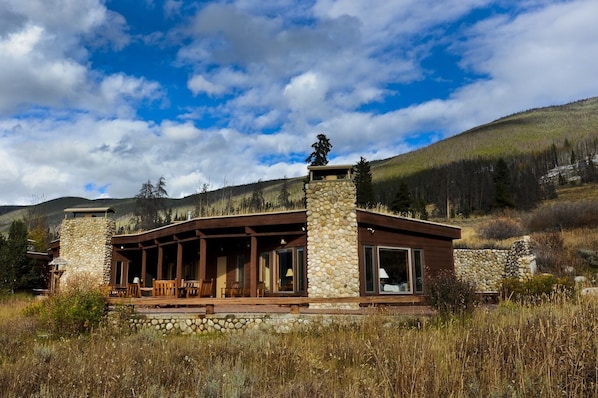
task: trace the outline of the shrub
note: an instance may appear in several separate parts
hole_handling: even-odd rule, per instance
[[[564,239],[561,233],[557,232],[544,232],[544,233],[533,234],[531,249],[536,258],[537,264],[540,270],[545,271],[561,273],[567,262]]]
[[[455,315],[463,316],[472,313],[478,304],[478,298],[476,292],[476,287],[474,283],[458,277],[454,272],[444,271],[428,280],[429,294],[428,298],[430,306],[437,311],[438,315],[443,318],[448,318]]]
[[[598,202],[591,200],[584,200],[584,201],[560,203],[550,206],[543,207],[536,210],[527,218],[526,223],[527,228],[532,231],[560,230],[565,229],[574,228],[593,227],[598,224]]]
[[[483,238],[488,239],[502,240],[523,235],[525,232],[520,222],[514,219],[502,217],[500,218],[494,219],[485,224],[481,229],[480,234]]]
[[[574,290],[574,283],[567,277],[558,278],[550,274],[539,274],[522,280],[515,278],[505,278],[502,282],[502,295],[503,299],[516,301],[521,303],[530,304],[535,304],[551,300],[557,296],[571,297]]]
[[[598,269],[598,251],[591,250],[587,249],[578,249],[578,253],[581,258],[586,262],[588,266],[594,269]]]
[[[50,297],[39,306],[26,310],[25,314],[38,315],[42,325],[48,332],[58,336],[69,335],[74,335],[88,332],[97,327],[105,314],[106,308],[103,291],[99,288],[87,288],[71,287],[71,288]]]

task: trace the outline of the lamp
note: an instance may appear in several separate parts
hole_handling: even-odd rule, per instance
[[[280,241],[280,245],[286,245],[287,243],[285,239],[283,237]]]
[[[141,283],[140,282],[140,278],[138,277],[134,277],[133,282],[135,284]]]
[[[385,270],[384,268],[379,268],[379,278],[382,279],[388,279],[389,277],[389,276]]]
[[[286,277],[293,277],[293,272],[292,268],[288,268],[290,269],[287,269],[285,276]]]

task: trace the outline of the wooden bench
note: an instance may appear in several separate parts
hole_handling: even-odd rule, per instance
[[[158,280],[154,279],[152,283],[152,296],[155,297],[174,297],[174,298],[178,297],[178,291],[177,284],[176,280]]]
[[[184,280],[181,287],[182,293],[181,291],[180,297],[190,298],[193,297],[198,297],[200,294],[201,285],[201,281],[199,280]]]
[[[251,297],[251,292],[249,287],[240,287],[240,283],[237,281],[227,286],[221,288],[221,297]],[[257,297],[264,297],[265,286],[263,282],[258,282],[256,289]]]
[[[240,289],[240,284],[237,280],[229,285],[227,285],[221,288],[221,297],[238,297],[242,294],[240,294],[241,287]]]

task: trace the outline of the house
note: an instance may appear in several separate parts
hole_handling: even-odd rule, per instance
[[[355,186],[352,180],[352,165],[309,167],[310,180],[306,187],[306,210],[198,218],[135,234],[115,235],[109,209],[91,209],[94,213],[83,217],[85,210],[79,209],[63,222],[60,247],[54,253],[67,261],[63,277],[67,276],[72,266],[95,273],[102,283],[123,287],[138,277],[143,287],[151,287],[154,279],[214,280],[214,297],[219,297],[225,286],[238,283],[245,295],[255,297],[260,290],[267,296],[352,297],[383,295],[423,295],[426,290],[426,278],[444,270],[453,270],[453,240],[460,238],[461,232],[457,227],[357,209],[355,203]]]

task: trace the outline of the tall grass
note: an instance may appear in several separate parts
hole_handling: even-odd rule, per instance
[[[134,334],[114,334],[105,329],[98,329],[86,335],[54,339],[36,335],[35,319],[17,313],[0,311],[0,335],[3,343],[0,349],[0,381],[2,396],[59,397],[71,396],[122,397],[200,396],[205,397],[478,397],[562,397],[598,396],[598,339],[598,300],[589,298],[575,303],[565,302],[526,307],[510,303],[492,311],[478,310],[467,320],[442,322],[420,319],[419,327],[412,327],[417,322],[406,322],[404,327],[391,326],[386,317],[369,317],[359,326],[336,326],[278,335],[261,332],[241,335],[183,336],[162,337],[148,331]],[[3,303],[14,308],[23,304]]]

